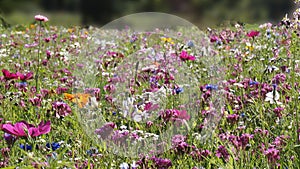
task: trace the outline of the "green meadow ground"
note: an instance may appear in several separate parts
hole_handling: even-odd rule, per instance
[[[0,27],[0,68],[3,74],[0,78],[0,119],[1,124],[0,139],[0,168],[7,168],[169,168],[258,168],[300,168],[299,108],[300,54],[299,21],[295,18],[300,15],[297,11],[288,20],[284,20],[279,24],[265,24],[256,26],[240,25],[219,29],[205,30],[202,37],[192,36],[181,41],[161,35],[143,34],[135,36],[128,30],[105,32],[96,28],[85,29],[78,27],[53,26],[47,22],[4,28]],[[152,134],[154,138],[173,125],[179,130],[183,130],[185,124],[189,124],[190,130],[170,138],[169,149],[159,153],[141,152],[139,157],[127,157],[111,151],[106,144],[110,142],[126,147],[122,139],[129,139],[146,145],[146,135]],[[138,51],[146,51],[151,48],[155,50],[157,58],[146,64],[139,64],[140,71],[135,71],[135,64],[126,69],[126,60]],[[95,135],[95,131],[86,131],[83,127],[87,124],[84,118],[92,118],[94,114],[88,110],[97,109],[96,116],[110,123],[97,126],[99,139],[89,136],[88,133]],[[167,96],[157,101],[165,103],[155,115],[159,118],[142,123],[136,120],[144,114],[151,113],[151,108],[162,95]],[[192,84],[196,88],[191,103],[184,95],[191,90],[183,80],[187,77],[194,77],[198,80]],[[117,102],[112,101],[117,95],[118,90],[130,91],[128,98],[136,100],[131,103]],[[172,64],[168,72],[163,66],[168,60],[182,64],[183,69]],[[119,89],[119,84],[123,77],[129,81],[125,88]],[[111,36],[115,39],[112,45],[100,36]],[[50,125],[44,127],[38,126],[41,121],[51,121]],[[182,34],[193,35],[193,30],[180,30]],[[223,99],[217,110],[213,110],[218,99]],[[122,64],[132,77],[127,77],[120,65]],[[140,98],[147,93],[152,96],[146,101]],[[202,51],[201,45],[210,49],[206,53]],[[211,134],[206,139],[202,138],[207,132]],[[212,69],[212,65],[218,65],[217,69]],[[130,112],[134,120],[129,120]],[[161,95],[158,91],[167,91]],[[193,111],[184,110],[188,107]],[[80,85],[81,82],[89,85]]]

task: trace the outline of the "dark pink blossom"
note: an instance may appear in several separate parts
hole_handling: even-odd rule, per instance
[[[33,78],[33,72],[31,72],[23,74],[19,72],[16,73],[16,74],[21,81],[25,81]]]
[[[253,38],[259,35],[259,31],[251,31],[247,33],[246,36]]]
[[[9,134],[11,134],[18,137],[25,137],[29,136],[31,137],[35,137],[40,135],[49,133],[51,129],[51,123],[52,122],[48,121],[45,123],[42,121],[36,128],[34,125],[30,124],[25,121],[21,121],[14,124],[9,123],[5,124],[3,124],[2,129],[5,132]]]
[[[195,60],[195,56],[189,55],[187,51],[183,50],[182,50],[180,54],[180,59],[184,61],[190,60],[193,61]]]
[[[6,80],[15,79],[18,77],[16,73],[12,73],[5,69],[2,69],[2,74],[3,72],[4,77]]]

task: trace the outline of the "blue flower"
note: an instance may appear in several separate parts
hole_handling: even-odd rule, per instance
[[[174,89],[176,93],[177,94],[181,93],[185,90],[181,87],[177,87],[179,88]]]
[[[259,83],[255,81],[251,81],[250,80],[249,85],[255,85]]]
[[[98,149],[94,147],[91,147],[90,149],[85,152],[90,156],[92,156],[94,154],[98,154]]]
[[[246,117],[245,113],[243,112],[239,115],[243,118]]]
[[[21,81],[20,83],[19,81],[19,86],[22,87],[26,87],[27,86],[27,82],[25,81]]]
[[[48,143],[47,142],[46,147],[49,148],[51,147],[53,151],[54,151],[59,148],[60,148],[60,144],[56,142],[53,142],[50,146],[50,143]]]
[[[192,47],[194,47],[194,43],[192,41],[188,41],[187,46],[191,48]]]
[[[216,85],[208,84],[207,86],[206,84],[206,89],[209,90],[218,90],[218,86]]]
[[[32,150],[32,146],[28,144],[24,145],[25,144],[20,144],[20,148],[26,151],[31,151]]]

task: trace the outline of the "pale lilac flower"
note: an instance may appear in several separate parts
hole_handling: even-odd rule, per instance
[[[41,15],[35,15],[35,20],[40,21],[46,22],[50,20],[45,16]]]

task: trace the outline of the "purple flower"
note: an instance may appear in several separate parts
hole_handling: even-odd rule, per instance
[[[199,150],[197,149],[193,151],[189,154],[191,155],[193,159],[201,161],[202,160],[207,157],[211,155],[211,152],[208,150]]]
[[[113,132],[115,127],[116,127],[115,123],[111,122],[109,122],[105,124],[100,128],[95,130],[95,134],[96,134],[102,139],[107,139]]]
[[[226,161],[230,160],[229,159],[230,154],[229,154],[227,150],[224,146],[220,145],[217,150],[216,153],[216,155],[218,158],[222,158]]]
[[[171,160],[167,159],[160,158],[154,157],[152,157],[152,161],[154,162],[156,168],[161,169],[166,169],[171,167],[172,165],[172,164]]]
[[[3,136],[5,140],[8,145],[14,145],[12,144],[16,141],[16,137],[13,135],[8,133],[4,133],[4,136]]]
[[[243,149],[244,148],[249,144],[249,140],[253,138],[253,135],[252,134],[244,133],[239,137],[238,136],[239,147],[240,145]]]
[[[238,121],[239,117],[239,115],[237,114],[229,114],[228,116],[227,114],[227,119],[229,123],[236,123]]]
[[[56,114],[56,118],[57,116],[58,118],[62,116],[63,117],[64,117],[72,113],[72,111],[69,105],[63,102],[59,101],[56,101],[52,103],[52,108]]]
[[[286,75],[282,73],[278,74],[277,73],[273,79],[272,78],[272,83],[277,84],[277,85],[281,83],[284,83],[286,79]]]
[[[281,112],[285,109],[281,107],[277,107],[275,108],[274,108],[273,112],[275,113],[277,117],[281,118],[282,116]]]
[[[275,148],[272,147],[264,151],[264,153],[268,159],[268,160],[270,163],[274,163],[278,160],[280,159],[279,150],[278,150]]]

